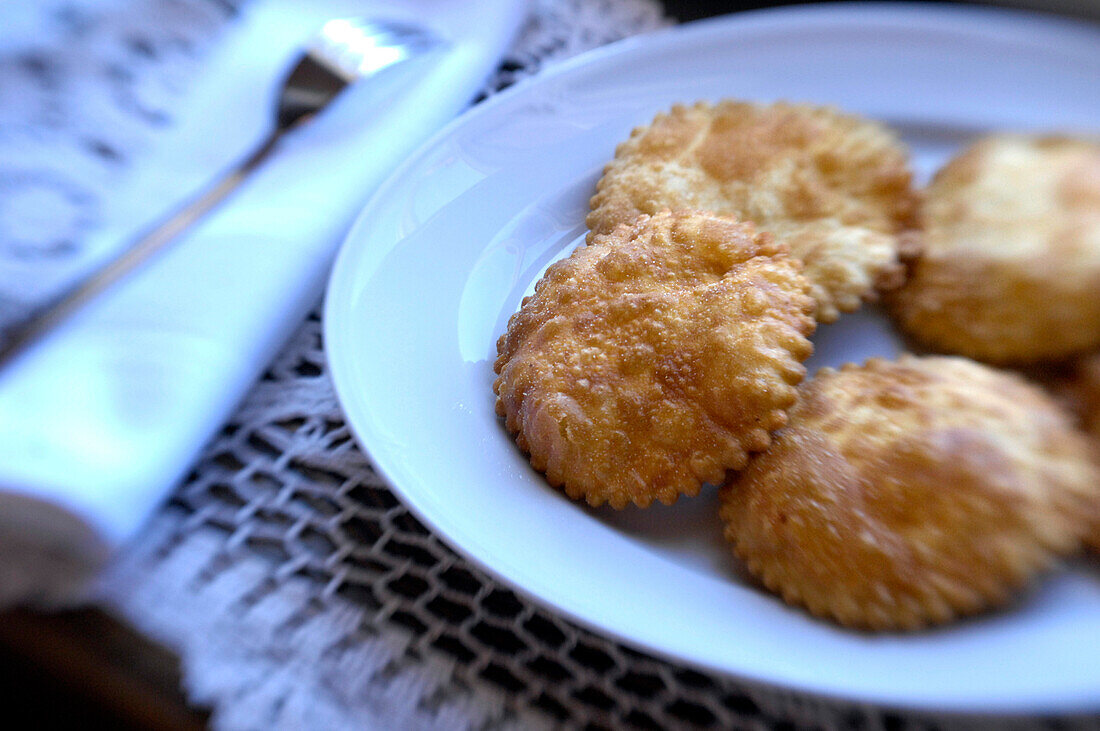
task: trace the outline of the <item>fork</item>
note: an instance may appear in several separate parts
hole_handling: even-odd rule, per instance
[[[326,22],[281,85],[274,113],[274,126],[265,138],[244,158],[190,201],[139,237],[116,257],[46,302],[32,309],[27,316],[3,332],[4,339],[0,346],[0,369],[74,312],[168,245],[227,197],[265,161],[287,133],[301,126],[322,110],[350,84],[439,47],[443,40],[427,29],[413,24],[384,19],[338,19]]]

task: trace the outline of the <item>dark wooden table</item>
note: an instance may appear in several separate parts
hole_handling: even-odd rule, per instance
[[[154,729],[165,731],[197,731],[206,727],[207,713],[188,706],[181,691],[179,661],[169,650],[152,642],[99,609],[82,609],[51,614],[21,610],[0,613],[0,695],[7,718],[35,718],[34,728],[71,728]]]

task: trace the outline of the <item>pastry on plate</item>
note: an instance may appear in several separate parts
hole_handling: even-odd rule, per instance
[[[1079,549],[1086,527],[1086,507],[1100,496],[1100,475],[1092,462],[1086,437],[1076,429],[1070,416],[1046,393],[1017,376],[963,358],[906,356],[895,362],[873,359],[863,365],[823,370],[803,385],[787,427],[775,435],[773,445],[722,488],[720,512],[735,551],[764,585],[790,602],[847,626],[875,630],[909,630],[941,623],[999,605],[1060,557]]]
[[[600,235],[548,269],[498,341],[496,408],[535,468],[574,499],[616,507],[674,502],[680,494],[695,495],[703,483],[721,484],[727,470],[743,467],[750,452],[767,448],[770,432],[783,425],[812,347],[807,337],[814,328],[812,300],[798,261],[788,256],[784,247],[747,224],[702,212],[664,211]]]
[[[1025,374],[1043,384],[1056,396],[1077,419],[1082,429],[1093,438],[1096,444],[1100,446],[1100,353],[1092,353],[1065,361],[1049,364],[1043,364],[1024,370]]]
[[[1100,346],[1100,192],[1100,143],[1062,137],[998,135],[982,139],[941,168],[928,188],[920,211],[922,255],[913,265],[908,283],[893,296],[893,309],[902,328],[929,348],[1001,364],[1023,364],[1065,357]]]
[[[698,208],[752,222],[790,247],[792,255],[803,260],[821,322],[834,321],[840,312],[854,310],[878,290],[899,286],[905,273],[899,258],[899,233],[911,225],[915,202],[906,150],[886,126],[829,108],[781,103],[766,105],[728,100],[715,104],[678,105],[636,130],[617,149],[598,184],[586,222],[593,234],[604,234],[642,213],[651,214],[665,208]]]
[[[1080,425],[1091,440],[1095,458],[1100,459],[1100,353],[1094,353],[1042,369],[1033,374],[1051,390],[1077,418]],[[1100,554],[1100,497],[1093,506],[1091,528],[1086,534],[1086,544]]]

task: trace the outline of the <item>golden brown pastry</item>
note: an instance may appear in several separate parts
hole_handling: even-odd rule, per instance
[[[1044,370],[1034,375],[1049,388],[1077,418],[1080,425],[1091,438],[1094,459],[1100,459],[1100,353],[1093,353]],[[1093,551],[1100,553],[1100,496],[1093,505],[1091,526],[1085,537],[1086,543]]]
[[[586,223],[594,234],[606,233],[642,213],[652,214],[664,208],[698,208],[752,222],[790,247],[792,255],[802,259],[818,305],[817,318],[824,323],[835,320],[840,311],[853,311],[877,290],[900,286],[904,272],[899,260],[897,232],[911,224],[915,204],[906,152],[885,126],[831,109],[781,103],[768,106],[725,100],[717,104],[678,105],[632,133],[629,139],[620,145],[599,182]]]
[[[1025,370],[1024,374],[1046,386],[1077,419],[1081,427],[1100,445],[1100,353],[1094,353],[1067,361],[1039,366]]]
[[[720,484],[727,469],[743,467],[749,452],[766,448],[771,431],[783,425],[812,347],[807,338],[814,328],[808,285],[799,272],[800,264],[766,234],[757,234],[750,225],[700,212],[665,212],[598,237],[549,269],[498,341],[496,408],[535,467],[571,497],[620,508],[629,503],[647,507],[654,499],[670,504],[681,494],[695,495],[703,482]]]
[[[1100,194],[1100,144],[1067,138],[1002,135],[983,139],[951,161],[934,177],[921,210],[923,254],[914,265],[909,281],[894,297],[894,310],[903,329],[935,350],[965,355],[992,363],[1027,363],[1063,357],[1100,346]]]
[[[873,358],[864,365],[824,370],[803,385],[787,427],[775,435],[772,447],[723,488],[721,510],[727,536],[752,573],[786,600],[848,626],[878,630],[916,629],[1001,604],[1040,570],[1079,547],[1085,526],[1083,506],[1097,498],[1100,481],[1084,436],[1074,428],[1071,418],[1043,391],[1020,378],[962,358],[904,356],[896,363]]]

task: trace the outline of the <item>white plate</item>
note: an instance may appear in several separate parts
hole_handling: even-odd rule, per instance
[[[584,509],[550,488],[530,467],[493,413],[492,370],[496,339],[539,273],[582,237],[584,214],[599,171],[631,129],[673,103],[725,97],[827,103],[893,123],[910,144],[922,176],[980,131],[1006,128],[1094,131],[1100,115],[1100,34],[1093,28],[1021,14],[945,7],[836,5],[767,11],[707,21],[622,42],[562,65],[472,110],[422,148],[371,201],[350,234],[334,269],[325,310],[325,335],[334,383],[351,425],[381,473],[422,520],[464,555],[531,597],[589,627],[646,650],[721,673],[794,689],[909,708],[1007,712],[1100,710],[1100,575],[1083,565],[1051,578],[1011,609],[925,634],[872,636],[839,629],[789,607],[745,580],[721,540],[712,490],[671,507],[621,511]],[[817,333],[814,366],[898,352],[890,327],[870,310]]]

